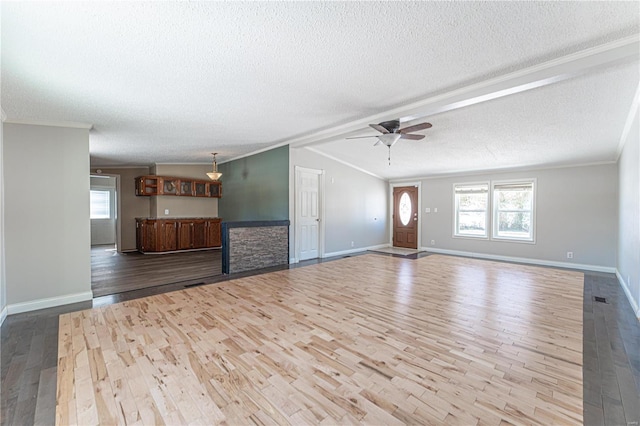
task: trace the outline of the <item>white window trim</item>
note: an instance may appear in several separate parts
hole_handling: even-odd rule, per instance
[[[503,180],[491,181],[490,191],[491,211],[491,240],[506,242],[512,242],[530,244],[536,244],[536,235],[537,229],[536,216],[537,218],[536,208],[537,178],[529,178],[525,179]],[[495,189],[496,186],[507,185],[512,185],[514,184],[532,184],[531,224],[532,230],[530,238],[508,237],[496,235],[498,227],[497,224],[497,206],[496,197],[494,197]]]
[[[491,214],[491,181],[480,181],[478,182],[466,182],[454,183],[452,187],[453,201],[453,207],[452,209],[454,214],[453,223],[453,238],[480,240],[489,240],[491,233],[491,227],[490,229],[491,222],[489,218]],[[460,234],[457,232],[458,226],[458,213],[456,199],[456,186],[477,186],[479,185],[487,185],[487,207],[485,217],[485,225],[486,235],[480,235]]]

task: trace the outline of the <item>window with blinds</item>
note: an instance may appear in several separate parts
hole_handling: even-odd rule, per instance
[[[496,239],[502,239],[526,241],[534,241],[535,207],[535,184],[534,180],[526,180],[528,181],[508,182],[493,182],[492,189],[493,211],[493,216],[492,237]]]
[[[111,219],[110,196],[110,192],[107,190],[90,190],[90,219]]]
[[[457,236],[483,238],[487,238],[488,234],[487,230],[488,226],[489,183],[474,183],[472,184],[458,184],[454,185],[455,210],[455,224],[454,235]]]

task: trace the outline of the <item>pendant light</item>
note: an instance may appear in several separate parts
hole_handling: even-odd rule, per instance
[[[222,175],[223,174],[217,171],[217,166],[216,157],[217,153],[212,153],[213,157],[213,171],[208,173],[207,174],[210,179],[214,181],[217,181]]]

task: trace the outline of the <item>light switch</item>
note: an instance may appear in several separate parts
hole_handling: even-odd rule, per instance
[[[165,209],[164,212],[165,215],[169,215],[169,209]]]
[[[430,213],[431,211],[431,209],[427,207],[426,209],[425,207],[425,213]]]
[[[434,208],[434,213],[437,213],[438,211],[438,209],[436,208]]]

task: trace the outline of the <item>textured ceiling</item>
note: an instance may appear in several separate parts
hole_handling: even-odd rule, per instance
[[[223,161],[263,148],[355,122],[413,102],[443,94],[638,33],[640,10],[636,2],[143,2],[2,2],[2,63],[1,102],[9,122],[76,122],[93,124],[90,148],[92,165],[136,165],[156,163],[205,163],[214,149]],[[564,164],[613,160],[638,79],[637,59],[526,92],[427,117],[434,125],[423,142],[401,141],[392,148],[392,167],[387,166],[385,147],[371,147],[373,140],[346,140],[342,137],[313,148],[386,178],[394,178],[525,165]],[[360,134],[372,134],[363,126],[359,126]]]

